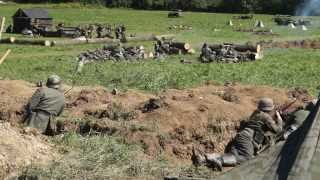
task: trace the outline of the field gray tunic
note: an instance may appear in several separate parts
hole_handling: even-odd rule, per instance
[[[28,116],[26,120],[26,125],[30,127],[37,128],[41,133],[45,133],[49,129],[53,130],[55,129],[54,122],[54,118],[58,116],[62,113],[65,106],[65,99],[63,93],[56,89],[52,88],[41,87],[33,95],[28,105]]]
[[[236,156],[237,161],[240,163],[248,160],[254,157],[255,153],[255,143],[257,144],[254,139],[254,138],[257,133],[261,133],[263,137],[266,132],[276,133],[274,134],[281,132],[282,130],[282,121],[278,119],[277,124],[270,115],[264,112],[256,110],[251,116],[244,129],[237,134],[235,138],[231,147],[230,152],[231,153]]]

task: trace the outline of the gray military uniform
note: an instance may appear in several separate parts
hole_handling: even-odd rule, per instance
[[[45,133],[49,130],[54,130],[55,128],[54,122],[54,118],[58,116],[62,113],[65,106],[65,99],[63,93],[56,89],[52,88],[42,87],[37,90],[33,95],[28,105],[28,116],[25,122],[27,126],[31,127],[36,128],[42,132],[40,133]]]
[[[268,132],[276,134],[281,132],[282,130],[282,121],[278,121],[277,124],[270,115],[264,112],[257,110],[251,116],[245,127],[241,132],[237,134],[231,147],[230,153],[232,153],[236,158],[239,163],[250,159],[255,156],[256,151],[261,147],[258,146],[263,144],[265,140],[265,133]]]

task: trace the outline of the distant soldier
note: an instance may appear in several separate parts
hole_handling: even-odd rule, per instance
[[[214,61],[215,53],[216,52],[212,51],[210,47],[209,47],[205,42],[203,46],[202,46],[200,58],[202,62],[210,62]]]
[[[97,27],[96,31],[97,33],[97,38],[103,38],[104,30],[104,28],[100,23]]]
[[[55,117],[60,116],[64,109],[65,105],[65,101],[64,94],[60,90],[61,85],[61,81],[60,77],[56,75],[52,75],[47,79],[46,86],[48,87],[41,87],[34,93],[29,102],[27,106],[27,116],[25,120],[25,124],[30,127],[38,129],[42,133],[48,135],[54,135],[56,128]]]
[[[117,26],[115,30],[115,33],[116,39],[122,39],[121,34],[121,27],[119,26]]]
[[[119,39],[123,42],[126,42],[127,41],[126,36],[126,27],[123,25],[120,26],[121,32],[120,30],[121,35],[121,39]]]
[[[88,38],[92,39],[93,38],[97,37],[96,30],[96,29],[95,25],[91,24],[90,26],[89,24],[88,33]]]
[[[252,158],[261,150],[264,145],[272,143],[272,137],[281,132],[283,123],[280,113],[276,111],[274,112],[274,107],[273,100],[269,98],[262,98],[259,102],[257,110],[252,114],[249,120],[244,127],[236,136],[228,153],[224,154],[202,154],[194,150],[193,153],[193,163],[196,165],[206,164],[217,168],[221,171],[223,166],[235,166]],[[276,114],[276,118],[273,118],[274,113]]]
[[[12,33],[13,32],[13,28],[11,24],[6,28],[6,33]]]
[[[112,56],[115,60],[123,60],[125,59],[125,55],[124,51],[125,52],[124,48],[123,48],[121,43],[119,43],[114,49]]]
[[[138,52],[138,59],[145,59],[145,50],[144,46],[140,46]]]
[[[171,46],[171,42],[163,42],[161,47],[160,47],[163,51],[165,54],[170,54],[171,50],[170,52]]]

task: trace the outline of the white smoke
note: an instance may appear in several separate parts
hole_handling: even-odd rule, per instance
[[[298,16],[304,16],[319,15],[320,13],[320,0],[305,0],[302,4],[301,3],[297,9],[296,14]]]

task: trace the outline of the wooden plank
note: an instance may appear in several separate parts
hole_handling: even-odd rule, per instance
[[[11,38],[2,39],[0,42],[0,43],[11,44],[22,44],[33,45],[50,46],[52,45],[52,42],[48,40],[44,40],[30,39],[17,39],[14,37],[9,37]]]
[[[5,21],[5,17],[0,17],[1,20],[0,21],[1,25],[0,23],[1,27],[0,25],[0,41],[2,37],[3,28],[4,30]]]
[[[5,54],[4,54],[0,60],[0,65],[1,65],[9,54],[10,54],[11,50],[12,49],[8,49]]]

